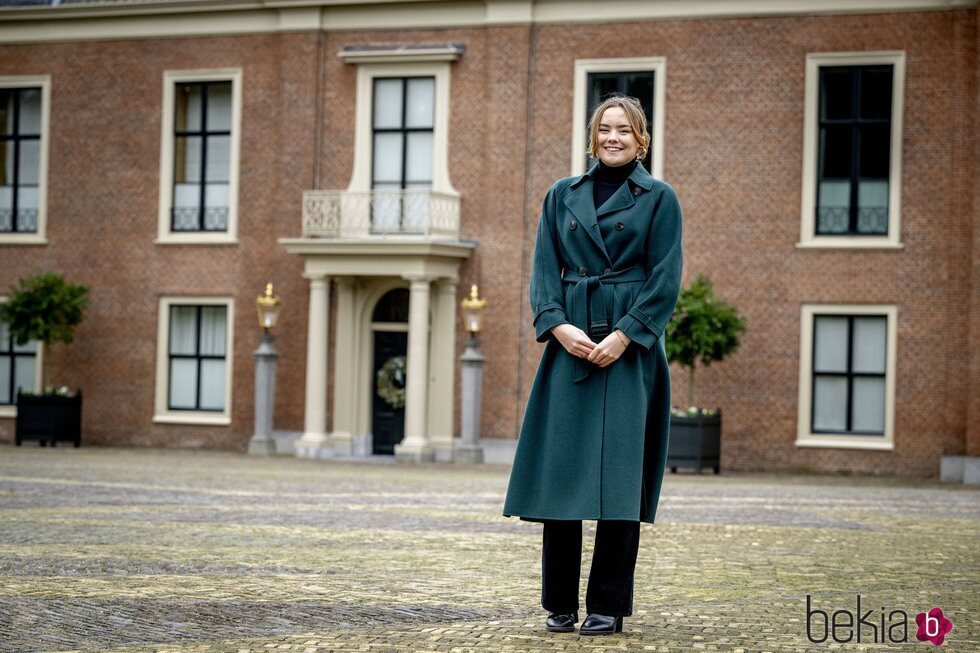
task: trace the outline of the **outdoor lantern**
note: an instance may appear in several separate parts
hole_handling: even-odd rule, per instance
[[[256,303],[258,318],[260,326],[266,333],[276,325],[281,303],[280,298],[273,296],[273,285],[271,282],[267,284],[264,295],[258,297]]]
[[[486,306],[486,300],[478,298],[478,288],[476,284],[471,285],[470,296],[461,301],[465,329],[470,333],[471,337],[475,337],[480,332],[482,325],[483,313]]]

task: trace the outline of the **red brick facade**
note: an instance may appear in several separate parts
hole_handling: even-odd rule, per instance
[[[461,234],[480,243],[460,273],[459,300],[475,282],[488,302],[482,438],[515,439],[542,347],[534,341],[527,301],[530,255],[542,196],[555,179],[569,174],[574,59],[659,56],[667,58],[664,135],[663,178],[677,190],[684,213],[685,284],[702,271],[711,277],[720,296],[736,305],[749,324],[740,348],[730,359],[697,372],[697,404],[723,409],[722,467],[734,470],[810,470],[937,476],[941,454],[980,455],[980,226],[976,7],[945,12],[659,20],[599,24],[567,23],[398,31],[390,30],[114,40],[0,45],[0,75],[52,74],[47,246],[0,246],[0,289],[35,271],[54,269],[92,288],[90,306],[71,346],[54,346],[53,381],[82,387],[85,393],[83,439],[90,444],[221,448],[244,451],[252,432],[255,326],[254,299],[271,279],[285,306],[276,343],[280,352],[275,427],[284,430],[303,430],[308,289],[300,258],[286,252],[276,239],[300,235],[301,192],[311,188],[346,188],[353,163],[356,68],[335,56],[346,45],[395,43],[465,43],[467,50],[452,66],[448,164],[452,183],[461,194]],[[810,52],[903,50],[906,57],[899,250],[799,249],[805,58]],[[243,67],[238,245],[156,245],[162,72],[167,69]],[[796,447],[801,303],[882,303],[898,305],[894,451]],[[236,297],[232,424],[227,427],[154,424],[153,415],[158,297],[199,294]],[[677,367],[673,379],[674,406],[686,403],[687,373]],[[13,440],[13,419],[1,418],[0,440]]]

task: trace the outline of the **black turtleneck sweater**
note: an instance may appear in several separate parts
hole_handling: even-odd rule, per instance
[[[637,158],[620,166],[608,166],[600,159],[597,167],[593,176],[594,181],[593,186],[594,205],[597,209],[605,203],[626,180],[636,167]]]

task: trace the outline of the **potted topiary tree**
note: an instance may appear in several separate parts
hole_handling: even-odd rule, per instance
[[[19,281],[19,286],[12,289],[9,301],[0,305],[0,319],[8,323],[11,336],[18,345],[24,345],[32,339],[50,346],[56,342],[71,343],[73,339],[73,330],[81,321],[83,309],[87,306],[88,286],[67,283],[58,273],[49,272],[36,274]],[[49,384],[50,357],[46,348],[43,356],[41,393],[18,389],[15,440],[17,447],[26,439],[37,439],[43,447],[50,442],[54,446],[58,440],[71,440],[76,447],[80,446],[81,424],[81,390],[72,392],[66,387],[56,388]]]
[[[693,466],[700,474],[704,465],[712,466],[716,475],[720,470],[721,410],[697,407],[695,403],[695,372],[698,361],[705,366],[722,360],[737,349],[740,344],[739,336],[745,329],[745,321],[731,305],[717,299],[711,282],[705,275],[699,274],[689,287],[680,292],[674,313],[667,327],[665,347],[669,362],[677,362],[689,371],[688,383],[687,410],[681,410],[671,407],[671,417],[667,464],[674,473],[679,466]]]

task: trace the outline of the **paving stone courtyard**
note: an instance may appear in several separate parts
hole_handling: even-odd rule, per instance
[[[290,457],[265,458],[218,452],[109,448],[25,446],[0,445],[0,651],[502,651],[620,649],[643,651],[979,651],[980,643],[980,492],[976,488],[888,478],[735,473],[667,475],[657,523],[642,526],[632,617],[626,619],[624,633],[609,638],[547,633],[540,603],[540,525],[500,516],[508,475],[507,467],[301,460]],[[856,611],[857,594],[874,624],[896,608],[908,614],[908,642],[874,644],[869,626],[846,643],[812,643],[807,636],[806,595],[814,609]],[[915,614],[939,605],[955,625],[941,648],[915,640]],[[582,619],[595,522],[586,522],[582,577]],[[811,619],[814,637],[823,636],[819,614]]]

